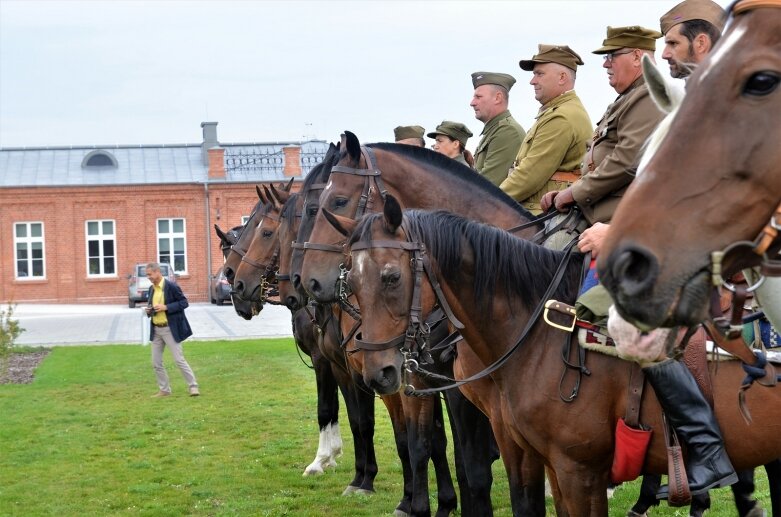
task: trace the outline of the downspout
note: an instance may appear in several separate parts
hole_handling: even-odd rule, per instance
[[[204,183],[206,224],[205,226],[206,234],[206,249],[207,267],[206,276],[207,280],[206,285],[207,294],[206,299],[210,302],[211,262],[212,264],[211,251],[211,234],[210,229],[212,225],[210,218],[209,184],[208,179]]]

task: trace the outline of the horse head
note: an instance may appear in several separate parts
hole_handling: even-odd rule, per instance
[[[355,135],[346,130],[344,134],[344,148],[336,164],[331,168],[329,180],[319,199],[319,207],[336,215],[351,217],[357,220],[380,196],[373,179],[378,173],[371,162],[372,158],[364,157],[360,143]],[[305,251],[301,265],[301,284],[312,297],[319,302],[332,302],[338,299],[337,284],[344,269],[346,237],[340,234],[322,217],[316,216],[311,227],[311,231],[304,246]],[[300,238],[308,220],[305,215],[299,234]]]
[[[281,210],[278,232],[279,247],[279,268],[277,275],[279,298],[291,311],[295,311],[304,306],[306,299],[293,287],[291,279],[291,268],[293,249],[292,245],[296,240],[303,207],[304,197],[299,194],[293,194]]]
[[[304,250],[303,245],[309,240],[320,205],[319,199],[330,177],[332,166],[338,158],[340,146],[331,144],[322,162],[313,168],[305,180],[300,193],[302,197],[302,211],[297,234],[292,245],[292,253],[289,272],[293,288],[298,292],[301,299],[309,297],[301,281],[301,274],[304,257]]]
[[[757,264],[762,259],[753,242],[769,221],[779,223],[776,211],[781,201],[781,145],[781,30],[781,8],[753,7],[748,1],[735,2],[732,22],[710,55],[690,77],[686,96],[671,116],[668,129],[642,161],[637,176],[613,217],[611,229],[599,262],[599,276],[612,295],[619,312],[631,322],[645,329],[661,326],[694,325],[708,318],[708,305],[714,278],[720,283],[718,267],[726,274]],[[720,264],[713,266],[713,252],[726,251]],[[776,254],[781,244],[778,240],[762,253]]]
[[[416,350],[405,348],[405,341],[411,322],[410,315],[415,283],[415,272],[411,266],[415,252],[411,250],[405,233],[402,227],[402,210],[397,200],[391,195],[387,195],[381,214],[366,215],[360,222],[323,210],[324,220],[345,238],[349,237],[348,246],[350,250],[350,271],[347,277],[348,284],[360,307],[362,324],[354,343],[355,348],[347,350],[348,354],[361,353],[363,382],[378,393],[387,394],[398,392],[403,380],[405,354],[415,354]],[[421,313],[427,314],[431,312],[436,300],[428,282],[422,282],[420,296]]]
[[[275,276],[278,266],[280,243],[277,231],[279,227],[281,213],[283,205],[277,196],[273,194],[264,186],[265,198],[270,200],[269,207],[252,233],[251,240],[236,272],[233,291],[243,300],[263,303],[266,298],[266,290],[271,282],[276,280]],[[289,195],[285,195],[285,199],[289,199]]]
[[[226,278],[231,285],[233,285],[235,274],[239,267],[243,256],[252,238],[253,232],[259,223],[262,217],[268,209],[268,204],[259,187],[256,186],[256,190],[259,200],[253,209],[249,218],[241,231],[237,240],[231,247],[224,264],[223,268]]]

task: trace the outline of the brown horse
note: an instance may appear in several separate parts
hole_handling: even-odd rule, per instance
[[[356,218],[374,206],[379,206],[387,192],[399,195],[406,207],[445,207],[507,228],[524,226],[517,231],[520,236],[531,237],[542,229],[542,225],[533,223],[531,215],[500,190],[468,168],[438,153],[410,146],[390,144],[371,144],[363,148],[353,133],[345,132],[341,158],[333,169],[320,199],[320,205],[336,213]],[[544,515],[544,483],[541,464],[531,457],[524,462],[522,451],[506,433],[500,414],[489,414],[489,400],[499,401],[500,395],[489,378],[462,388],[465,396],[491,419],[484,423],[484,416],[476,415],[464,424],[462,432],[453,431],[455,436],[464,436],[467,440],[462,446],[477,456],[480,449],[469,449],[477,440],[468,441],[470,433],[475,433],[483,425],[491,427],[508,473],[514,513],[518,515]],[[342,246],[345,241],[319,214],[315,217],[311,234],[303,246],[306,252],[301,268],[303,279],[295,277],[296,263],[302,259],[294,254],[294,283],[307,288],[317,300],[334,301],[344,255]],[[453,368],[457,377],[466,377],[482,369],[482,362],[468,350],[460,346]],[[454,389],[446,394],[448,400],[459,396]],[[302,228],[313,222],[305,213]],[[455,418],[454,426],[459,426],[459,415],[451,411]],[[364,359],[371,360],[371,355],[364,354]],[[300,231],[298,241],[305,240]],[[487,460],[482,452],[481,464]],[[484,469],[490,475],[490,465]]]
[[[638,175],[615,214],[599,265],[599,276],[612,295],[618,309],[626,319],[646,329],[662,326],[694,325],[708,319],[713,274],[720,283],[719,271],[713,266],[712,253],[727,250],[722,263],[724,274],[759,263],[764,257],[774,257],[781,245],[781,238],[766,246],[781,224],[781,92],[781,2],[777,0],[764,1],[742,0],[733,3],[732,22],[708,58],[691,76],[686,97],[672,117],[667,134],[642,162]],[[770,221],[769,239],[762,243],[754,240]]]
[[[354,231],[349,245],[354,247],[348,282],[367,316],[360,339],[377,343],[394,339],[401,332],[407,332],[415,275],[411,265],[411,250],[424,248],[443,292],[440,302],[448,304],[456,318],[463,323],[465,340],[486,365],[502,364],[490,374],[503,395],[500,410],[512,428],[514,439],[531,454],[539,455],[555,473],[563,507],[569,516],[606,516],[608,509],[605,492],[613,454],[615,425],[626,409],[630,363],[600,353],[587,353],[581,368],[571,369],[562,362],[562,345],[568,346],[571,336],[533,317],[549,296],[572,304],[576,295],[581,271],[580,260],[563,261],[566,254],[545,249],[491,227],[446,212],[406,211],[404,229],[400,207],[389,200],[382,215],[367,216]],[[754,420],[750,426],[745,423],[735,400],[735,390],[744,374],[738,361],[726,361],[712,375],[716,413],[730,458],[737,469],[754,468],[781,455],[781,428],[776,409],[781,403],[781,388],[751,390],[746,400]],[[644,465],[647,472],[666,473],[667,463],[660,407],[653,393],[647,389],[641,412],[641,422],[655,430]],[[406,352],[396,348],[375,352],[371,366],[367,360],[365,377],[377,377],[388,392],[398,390],[403,378]],[[564,348],[569,364],[577,363],[577,344]],[[345,219],[330,218],[332,223],[346,233]],[[562,401],[577,386],[579,395],[571,402]],[[551,291],[551,283],[558,272],[562,282]]]

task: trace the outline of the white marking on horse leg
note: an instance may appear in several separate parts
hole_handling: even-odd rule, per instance
[[[340,457],[343,453],[343,444],[341,436],[338,422],[334,422],[336,423],[329,424],[331,436],[331,454],[332,458]]]
[[[331,461],[330,457],[329,436],[328,428],[322,429],[319,434],[319,444],[315,459],[306,468],[302,476],[319,475],[324,473],[324,465],[327,466],[328,461]]]

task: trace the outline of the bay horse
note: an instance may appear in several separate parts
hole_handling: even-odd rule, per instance
[[[739,0],[733,4],[731,23],[707,59],[690,75],[688,93],[669,119],[669,127],[660,142],[646,153],[631,188],[617,209],[599,263],[599,275],[624,319],[645,329],[679,325],[692,326],[708,319],[713,275],[719,282],[719,271],[714,270],[713,253],[726,250],[721,267],[724,275],[765,262],[769,267],[781,246],[781,238],[773,238],[781,224],[781,87],[781,1]]]
[[[333,167],[319,202],[322,206],[340,214],[356,217],[381,202],[384,195],[391,193],[400,196],[406,206],[429,207],[444,206],[480,218],[486,218],[507,228],[521,225],[519,235],[533,237],[543,226],[532,222],[533,216],[500,190],[470,169],[438,153],[416,147],[393,144],[370,144],[363,148],[355,135],[348,131],[344,133],[343,150],[338,163]],[[515,515],[544,515],[544,483],[541,463],[533,458],[524,459],[523,452],[505,432],[500,414],[489,414],[490,422],[477,413],[463,419],[451,408],[453,435],[466,439],[461,448],[470,454],[474,480],[469,481],[472,487],[476,481],[490,485],[475,468],[480,465],[482,471],[489,475],[492,461],[483,450],[474,448],[486,441],[469,437],[494,434],[507,471]],[[300,287],[306,287],[317,301],[336,301],[336,286],[344,258],[341,246],[345,239],[322,220],[321,212],[316,212],[314,219],[305,212],[301,228],[312,228],[308,238],[299,231],[298,242],[307,241],[293,255],[293,282]],[[501,396],[488,379],[468,385],[462,390],[470,402],[486,413],[491,406],[487,401]],[[483,368],[469,348],[460,346],[454,364],[450,368],[449,376],[466,377]],[[445,401],[451,406],[462,405],[458,390],[448,390]],[[302,276],[296,277],[296,264],[301,264]]]
[[[390,416],[404,477],[404,495],[397,508],[397,514],[430,515],[427,468],[429,456],[433,461],[437,475],[439,505],[437,515],[446,516],[457,504],[446,455],[446,440],[442,409],[438,399],[402,401],[400,394],[381,396]],[[305,306],[306,302],[289,293],[285,284],[290,277],[284,270],[289,260],[305,197],[312,191],[319,191],[321,171],[316,169],[307,179],[300,195],[296,199],[292,197],[280,207],[281,198],[275,200],[271,211],[260,222],[236,276],[237,293],[244,296],[254,296],[262,287],[258,272],[265,270],[275,256],[279,257],[280,298],[293,307]],[[354,321],[349,317],[343,318],[341,308],[318,304],[308,307],[318,328],[318,347],[331,363],[346,402],[349,415],[355,414],[358,421],[365,423],[351,429],[362,434],[355,439],[356,448],[369,445],[368,440],[373,438],[374,418],[373,393],[365,387],[359,377],[353,378],[342,346],[343,336],[347,336]],[[484,505],[480,512],[462,513],[466,515],[486,515]],[[272,197],[278,194],[271,188]]]
[[[578,367],[578,348],[570,334],[544,324],[536,315],[548,297],[574,304],[581,273],[581,260],[565,261],[566,254],[541,247],[490,226],[446,212],[405,211],[389,196],[382,214],[368,215],[355,227],[350,240],[352,266],[347,280],[367,316],[362,329],[362,341],[388,342],[411,330],[408,325],[414,283],[424,285],[429,294],[420,295],[432,303],[428,279],[415,279],[413,250],[425,250],[442,292],[439,302],[448,304],[455,318],[462,322],[465,341],[486,365],[501,364],[490,373],[502,395],[501,409],[517,443],[532,454],[539,455],[554,472],[564,510],[571,517],[608,515],[606,491],[613,453],[615,425],[626,409],[631,363],[610,356],[588,351]],[[735,388],[745,374],[738,361],[724,361],[712,375],[715,409],[727,450],[736,469],[754,468],[781,456],[781,425],[776,410],[781,402],[781,388],[752,390],[746,400],[754,421],[748,426],[734,401]],[[654,430],[643,470],[659,474],[667,472],[667,458],[662,429],[661,409],[652,390],[646,390],[639,419]],[[365,377],[376,377],[384,392],[398,390],[402,382],[407,350],[393,348],[374,352],[372,364],[365,360]],[[350,219],[326,216],[341,233],[350,233]],[[568,403],[562,400],[576,387],[578,397]],[[558,285],[552,283],[556,275],[562,278]]]

